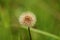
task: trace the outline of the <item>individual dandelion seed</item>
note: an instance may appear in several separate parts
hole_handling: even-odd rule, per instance
[[[31,34],[30,31],[30,27],[33,27],[36,22],[36,18],[34,14],[32,12],[26,11],[28,12],[24,12],[20,15],[19,20],[20,24],[23,25],[27,26],[28,28],[30,39],[31,40],[32,40]]]
[[[20,24],[23,25],[31,27],[33,27],[36,22],[36,18],[34,14],[32,12],[26,11],[28,12],[24,12],[20,15],[19,20]]]

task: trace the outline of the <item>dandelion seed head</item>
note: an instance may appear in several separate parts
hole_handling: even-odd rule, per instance
[[[34,26],[34,25],[36,22],[36,17],[33,13],[28,11],[29,12],[24,12],[20,15],[19,20],[19,21],[21,25],[30,26]]]

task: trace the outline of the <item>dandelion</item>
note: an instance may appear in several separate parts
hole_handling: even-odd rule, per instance
[[[30,40],[32,40],[31,34],[30,31],[30,27],[33,27],[36,22],[36,18],[34,14],[33,13],[28,11],[29,12],[24,12],[20,15],[19,20],[20,24],[23,25],[28,26],[29,36],[30,36]]]
[[[23,25],[31,27],[34,26],[35,22],[36,24],[36,19],[35,15],[31,12],[27,11],[29,12],[24,12],[20,15],[19,20],[20,24]]]

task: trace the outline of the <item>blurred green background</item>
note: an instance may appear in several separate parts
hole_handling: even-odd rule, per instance
[[[36,16],[37,17],[37,21],[34,27],[36,28],[33,28],[40,31],[41,30],[44,32],[46,32],[54,35],[59,37],[60,38],[60,0],[0,0],[0,40],[29,40],[29,37],[28,30],[24,28],[23,29],[21,25],[20,27],[19,21],[19,17],[22,12],[29,11],[33,12]],[[60,39],[57,39],[49,36],[50,35],[46,36],[48,35],[43,35],[41,32],[41,34],[36,32],[32,30],[31,32],[32,38],[32,40],[60,40]]]

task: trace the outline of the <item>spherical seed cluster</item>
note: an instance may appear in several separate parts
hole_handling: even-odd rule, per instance
[[[27,11],[29,12],[24,12],[20,15],[19,20],[19,21],[21,25],[30,26],[34,26],[35,22],[36,24],[36,19],[35,15],[31,12]]]

